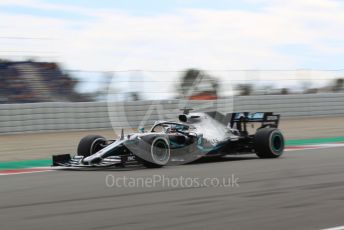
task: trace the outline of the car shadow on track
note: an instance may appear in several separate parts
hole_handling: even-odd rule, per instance
[[[251,160],[255,160],[260,159],[255,156],[246,156],[240,155],[242,156],[231,156],[213,157],[207,157],[201,158],[193,162],[187,163],[190,164],[203,164],[210,163],[227,162],[236,161]]]
[[[184,164],[173,164],[166,166],[168,167],[185,166],[189,165],[208,164],[223,162],[241,161],[248,160],[257,160],[258,158],[254,156],[245,156],[247,155],[234,156],[230,155],[232,156],[212,157],[204,157],[192,162]],[[123,171],[144,170],[158,170],[162,168],[147,168],[141,165],[128,165],[130,166],[104,167],[100,167],[70,168],[62,168],[58,170],[67,171],[119,171]]]

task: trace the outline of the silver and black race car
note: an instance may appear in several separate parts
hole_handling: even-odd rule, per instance
[[[243,154],[254,153],[261,158],[275,158],[279,157],[283,154],[285,142],[282,133],[278,128],[280,115],[269,112],[248,112],[230,113],[225,115],[218,112],[191,113],[188,108],[178,117],[178,121],[157,121],[147,133],[143,128],[137,133],[133,133],[128,135],[124,135],[123,130],[119,139],[115,140],[110,140],[98,135],[90,135],[85,137],[80,140],[77,150],[77,155],[72,157],[71,155],[67,154],[53,156],[53,166],[78,167],[90,167],[123,166],[131,164],[141,164],[149,168],[160,167],[171,164],[183,164],[191,162],[203,157],[215,157],[233,154]],[[248,130],[253,128],[255,123],[260,123],[259,127],[255,129],[253,134]]]

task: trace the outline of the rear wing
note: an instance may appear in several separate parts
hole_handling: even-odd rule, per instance
[[[280,114],[275,114],[272,112],[239,112],[237,113],[232,113],[231,115],[230,124],[229,124],[231,128],[233,128],[235,124],[239,129],[239,130],[243,128],[246,130],[246,123],[260,123],[262,124],[261,128],[267,127],[278,128],[279,124],[280,116]],[[231,114],[227,114],[228,117]]]

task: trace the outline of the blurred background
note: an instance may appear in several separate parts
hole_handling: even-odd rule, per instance
[[[129,70],[125,71],[89,71],[64,69],[62,64],[54,62],[47,62],[30,60],[24,61],[13,61],[2,59],[0,63],[0,100],[1,104],[22,103],[53,102],[81,102],[104,101],[129,101],[175,99],[206,100],[213,100],[238,95],[242,96],[257,95],[285,95],[308,94],[337,93],[344,92],[344,70],[213,70],[189,69],[182,71]]]
[[[139,3],[105,0],[98,2],[83,0],[72,1],[38,0],[1,0],[0,5],[0,82],[1,86],[0,103],[16,103],[74,101],[104,101],[111,82],[116,79],[116,86],[112,85],[111,91],[117,93],[109,98],[116,101],[182,98],[193,80],[199,85],[193,90],[201,92],[202,96],[187,95],[194,99],[223,97],[231,95],[305,94],[339,92],[343,90],[344,19],[342,14],[344,6],[343,1],[329,0],[319,0],[315,2],[291,0],[287,2],[280,0],[273,1],[257,0],[232,1],[222,0],[210,3],[204,0],[186,1],[167,0],[163,2],[152,0],[146,0]]]

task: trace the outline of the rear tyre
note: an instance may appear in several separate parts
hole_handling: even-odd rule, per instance
[[[106,142],[106,139],[103,137],[99,135],[90,135],[83,137],[80,141],[77,150],[77,155],[87,157],[97,152],[103,148]]]
[[[285,145],[285,143],[283,135],[279,129],[273,128],[264,128],[257,131],[254,138],[254,145],[255,151],[258,157],[263,158],[276,158],[280,157],[283,153]]]

